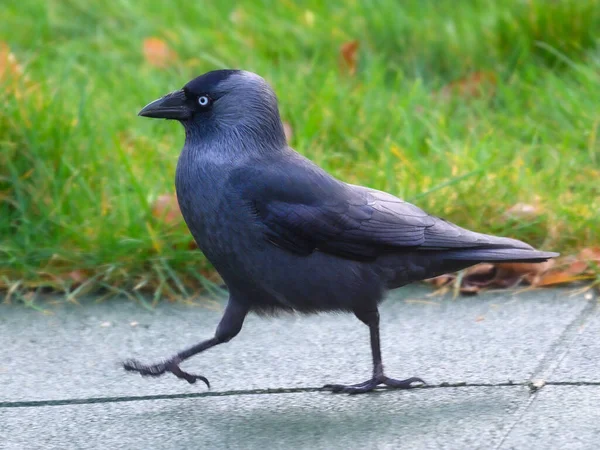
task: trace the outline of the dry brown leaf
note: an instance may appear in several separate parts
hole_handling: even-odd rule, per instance
[[[600,264],[600,247],[595,247],[591,248],[585,248],[579,252],[579,259],[583,261],[591,262],[593,263]]]
[[[145,60],[151,65],[155,67],[162,68],[168,67],[173,61],[177,59],[177,55],[162,39],[154,37],[144,39],[143,44],[143,52]]]
[[[493,264],[486,263],[478,264],[469,268],[464,271],[461,281],[460,293],[472,295],[478,292],[480,289],[489,285],[495,280],[496,274],[496,269]]]
[[[583,275],[582,274],[576,275],[570,274],[566,272],[549,272],[549,273],[541,275],[537,281],[532,285],[539,287],[549,286],[563,284],[568,284],[576,281],[589,279],[593,276]]]
[[[542,273],[547,271],[556,264],[554,259],[551,259],[544,262],[538,263],[515,263],[511,262],[501,263],[496,263],[496,268],[501,272],[507,274],[513,274],[521,276],[536,274]]]
[[[565,269],[565,272],[570,274],[573,275],[577,275],[585,272],[588,268],[588,263],[585,261],[580,260],[576,260],[569,264],[569,265],[567,269]]]
[[[535,285],[541,275],[551,269],[555,265],[555,260],[551,259],[541,263],[497,263],[497,283],[498,287],[504,287],[513,286],[523,280],[532,285]]]
[[[561,284],[568,284],[574,282],[594,278],[593,264],[600,264],[600,248],[583,248],[576,257],[571,257],[563,258],[561,262],[553,269],[540,274],[535,279],[530,280],[530,284],[537,287],[558,285]]]
[[[493,273],[495,268],[494,264],[488,263],[480,263],[465,270],[465,276],[470,277],[485,277],[489,276]]]
[[[585,258],[586,254],[583,250],[578,256],[568,256],[561,259],[559,264],[554,268],[553,272],[563,272],[572,275],[578,275],[586,272],[590,267],[588,262],[589,261]]]
[[[284,132],[288,143],[290,142],[293,136],[293,130],[291,126],[288,122],[284,121],[283,124]]]
[[[509,263],[479,264],[466,269],[460,278],[455,274],[442,275],[425,281],[440,289],[447,289],[451,284],[455,284],[453,288],[455,292],[459,292],[464,295],[474,295],[484,288],[506,288],[513,287],[523,281],[534,287],[552,286],[593,279],[597,276],[594,269],[596,264],[600,265],[600,247],[582,249],[577,256],[564,257],[558,260],[553,259],[540,263]],[[460,281],[460,286],[455,285]]]
[[[343,44],[340,48],[340,70],[343,74],[352,75],[356,73],[358,57],[357,55],[360,44],[358,40],[354,40]]]
[[[450,83],[437,92],[441,98],[448,98],[456,95],[467,98],[473,98],[485,95],[491,96],[494,95],[497,82],[497,77],[494,72],[486,71],[477,71],[479,72],[474,72],[460,79]]]
[[[152,215],[156,218],[160,219],[169,225],[173,225],[181,223],[183,220],[179,207],[176,195],[174,194],[163,194],[158,197],[152,206]]]

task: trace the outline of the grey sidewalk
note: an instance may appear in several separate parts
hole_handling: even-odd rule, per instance
[[[213,333],[223,304],[208,301],[199,306],[162,304],[153,313],[127,301],[98,304],[49,306],[50,314],[0,305],[0,448],[154,448],[158,449],[207,448],[322,448],[326,449],[403,448],[493,449],[598,448],[600,437],[600,311],[596,298],[572,297],[565,291],[488,294],[473,298],[426,298],[427,289],[414,287],[397,291],[382,306],[383,359],[390,377],[421,376],[431,387],[406,391],[388,391],[353,397],[318,391],[325,382],[361,382],[371,374],[367,329],[350,315],[284,316],[274,319],[249,318],[237,339],[190,360],[185,369],[208,376],[213,388],[209,392],[202,384],[190,385],[171,376],[148,380],[122,371],[118,362],[131,356],[147,361],[158,360]],[[535,393],[528,382],[542,378],[547,384]]]

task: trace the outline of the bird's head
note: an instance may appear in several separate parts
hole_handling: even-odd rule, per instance
[[[188,136],[206,138],[212,133],[229,134],[233,133],[243,138],[253,138],[285,143],[285,136],[278,109],[277,98],[271,87],[262,77],[250,72],[239,70],[216,70],[202,75],[190,81],[181,89],[168,94],[148,104],[139,112],[139,116],[177,120],[181,122],[185,128]]]

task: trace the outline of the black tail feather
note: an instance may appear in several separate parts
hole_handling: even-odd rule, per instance
[[[470,261],[475,263],[482,262],[543,262],[549,259],[559,256],[559,253],[513,248],[474,248],[472,249],[453,250],[444,252],[444,259],[456,261]]]

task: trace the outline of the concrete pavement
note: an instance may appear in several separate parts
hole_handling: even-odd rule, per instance
[[[567,290],[542,290],[515,295],[505,292],[460,299],[428,297],[429,290],[420,286],[398,290],[381,306],[383,355],[388,375],[399,378],[420,376],[432,384],[427,388],[408,391],[387,391],[352,397],[318,391],[323,384],[360,382],[371,374],[367,328],[350,315],[284,316],[272,320],[250,316],[238,338],[191,360],[184,368],[210,378],[212,391],[201,384],[190,385],[169,375],[154,380],[123,372],[118,362],[132,356],[144,361],[158,360],[213,333],[224,304],[200,299],[195,306],[162,303],[152,312],[123,299],[96,304],[91,298],[82,305],[46,303],[49,314],[0,304],[0,448],[211,448],[343,448],[472,449],[597,448],[600,436],[599,311],[597,297],[571,296]],[[546,384],[537,391],[529,382],[541,379]]]

